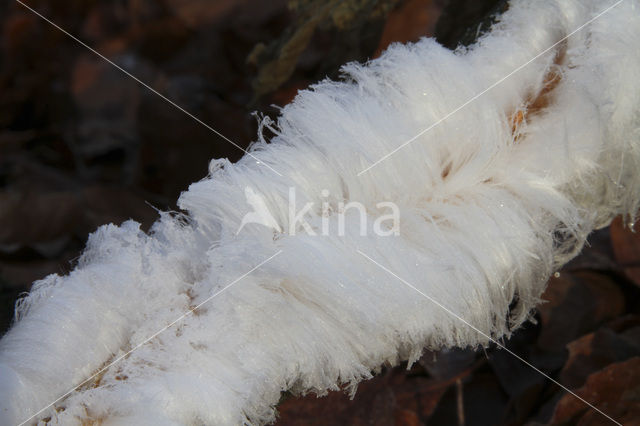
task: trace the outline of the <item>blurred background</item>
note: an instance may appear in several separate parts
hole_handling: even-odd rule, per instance
[[[155,209],[174,209],[177,197],[190,183],[206,176],[209,159],[224,157],[237,161],[242,152],[13,0],[0,4],[0,307],[0,329],[4,332],[10,324],[16,298],[29,289],[32,282],[51,273],[64,274],[71,270],[89,234],[101,224],[136,219],[146,228],[158,217]],[[339,66],[350,61],[366,61],[379,55],[390,43],[415,41],[424,36],[435,37],[448,48],[472,42],[507,5],[504,0],[71,0],[31,0],[27,4],[244,148],[256,138],[257,123],[253,111],[276,117],[279,107],[291,101],[298,91],[325,77],[339,78]],[[621,422],[640,422],[640,239],[619,222],[592,235],[590,248],[551,280],[535,324],[528,324],[506,343],[508,347]],[[378,425],[605,424],[607,420],[507,353],[492,349],[428,353],[412,367],[384,368],[382,374],[361,385],[354,401],[339,391],[321,399],[283,395],[278,425]]]

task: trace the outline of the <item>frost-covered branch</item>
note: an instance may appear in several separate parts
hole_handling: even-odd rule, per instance
[[[67,276],[52,275],[36,283],[28,297],[18,302],[16,323],[0,342],[0,393],[2,425],[23,422],[76,385],[83,384],[36,417],[64,424],[107,419],[113,424],[258,424],[273,421],[281,391],[322,393],[346,385],[352,388],[383,364],[417,360],[424,348],[486,345],[489,340],[361,256],[363,252],[491,337],[507,336],[530,316],[551,274],[580,250],[589,231],[607,225],[616,214],[635,215],[640,198],[640,9],[636,1],[624,1],[570,37],[565,37],[615,2],[588,0],[515,1],[490,31],[470,48],[452,52],[427,39],[411,45],[394,45],[374,62],[344,66],[345,82],[324,81],[303,92],[284,109],[274,129],[276,136],[267,144],[261,137],[251,153],[283,176],[279,176],[247,155],[235,165],[225,160],[212,161],[210,177],[192,185],[178,200],[186,216],[163,214],[148,235],[135,222],[103,226],[92,235],[76,269]],[[380,202],[393,202],[402,214],[397,236],[382,239],[370,232],[361,237],[359,211],[344,212],[345,235],[322,234],[323,220],[337,230],[340,202],[360,202],[371,216]],[[251,224],[236,232],[247,210],[246,187],[261,196],[277,227]],[[314,203],[304,219],[318,235],[289,232],[289,188],[296,188],[296,206]],[[199,308],[116,363],[110,364],[194,307]],[[419,133],[420,137],[376,163]],[[245,275],[281,249],[282,253]],[[448,116],[426,133],[421,131]],[[532,62],[531,58],[556,45]]]

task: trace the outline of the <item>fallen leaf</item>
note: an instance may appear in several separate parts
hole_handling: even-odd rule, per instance
[[[560,374],[560,381],[565,385],[571,388],[577,388],[583,385],[588,376],[612,363],[624,361],[635,356],[640,356],[640,341],[632,337],[640,331],[640,325],[628,330],[617,332],[607,327],[603,327],[572,342],[567,346],[569,353],[568,359]]]
[[[559,277],[552,277],[542,297],[548,303],[543,303],[539,307],[542,328],[537,343],[542,350],[560,353],[564,353],[566,345],[577,338],[592,331],[601,324],[623,313],[625,308],[624,296],[617,283],[608,275],[590,271],[577,271],[575,272],[562,272]]]
[[[612,364],[602,370],[589,375],[585,385],[575,391],[576,394],[618,422],[627,425],[637,424],[640,417],[640,357],[635,357],[626,361]],[[571,423],[584,426],[610,424],[609,420],[600,413],[594,410],[573,395],[567,393],[557,404],[550,424],[554,425]]]

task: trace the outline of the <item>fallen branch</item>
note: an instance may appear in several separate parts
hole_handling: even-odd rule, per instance
[[[547,1],[535,2],[515,1],[488,33],[470,48],[452,52],[427,39],[412,45],[395,45],[370,64],[344,66],[345,82],[321,81],[284,108],[276,126],[264,121],[276,134],[269,144],[262,138],[240,162],[212,161],[210,177],[191,186],[178,202],[188,215],[163,214],[148,235],[135,222],[100,227],[90,238],[77,268],[67,276],[52,275],[34,284],[31,294],[17,303],[15,324],[0,342],[0,396],[3,425],[46,419],[64,424],[109,420],[113,424],[259,424],[273,421],[281,391],[322,393],[345,386],[352,391],[382,365],[416,360],[425,348],[477,346],[507,336],[529,318],[551,274],[580,251],[588,234],[621,213],[632,219],[640,204],[640,86],[640,11],[633,1]],[[393,203],[401,213],[400,227],[385,237],[360,230],[361,216],[343,204],[358,201],[370,220],[380,203]],[[238,229],[246,212],[249,187],[281,230],[253,223]],[[303,219],[289,216],[292,188],[296,194],[295,210],[312,202]],[[344,219],[344,236],[320,231],[337,229]]]

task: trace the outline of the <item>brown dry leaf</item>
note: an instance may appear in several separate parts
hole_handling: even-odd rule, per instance
[[[397,409],[394,414],[395,419],[394,426],[419,426],[422,424],[418,416],[414,411],[403,409]]]
[[[612,363],[624,361],[635,356],[640,356],[640,341],[638,337],[640,333],[640,317],[635,316],[636,322],[629,321],[619,329],[615,330],[609,327],[603,327],[570,343],[567,347],[569,351],[569,357],[560,374],[560,381],[565,385],[571,388],[578,388],[584,384],[588,376]]]
[[[107,223],[119,224],[129,219],[133,219],[141,223],[143,229],[149,227],[157,218],[157,212],[140,196],[128,190],[120,188],[107,186],[93,186],[83,189],[82,194],[83,208],[85,225],[90,232],[93,232],[97,227]]]
[[[401,3],[399,7],[390,12],[386,21],[379,45],[373,57],[379,56],[391,43],[396,42],[404,43],[409,42],[416,42],[419,38],[432,36],[435,29],[435,25],[442,11],[442,7],[437,0],[409,0]]]
[[[83,238],[88,232],[93,232],[97,227],[106,223],[119,223],[132,218],[149,225],[157,216],[156,212],[140,197],[125,189],[106,186],[91,186],[81,190],[32,193],[28,194],[0,193],[0,247],[10,250],[11,246],[17,245],[16,250],[24,246],[32,247],[46,256],[47,244],[71,237]]]
[[[247,0],[218,0],[214,1],[204,0],[167,0],[166,3],[181,20],[191,28],[196,28],[222,17],[235,8]]]
[[[640,417],[640,357],[635,357],[626,361],[613,364],[589,376],[584,386],[577,390],[575,393],[617,421],[625,425],[637,424]],[[572,423],[584,426],[610,424],[609,420],[572,395],[566,394],[557,404],[550,423],[552,425]]]
[[[542,326],[537,344],[541,349],[551,352],[564,352],[566,345],[575,339],[593,330],[599,325],[622,314],[625,309],[624,295],[617,284],[610,276],[596,272],[588,271],[578,271],[574,272],[562,272],[559,277],[552,277],[542,297],[547,303],[540,304],[539,309]]]
[[[119,224],[129,219],[134,219],[142,223],[143,229],[147,229],[157,217],[157,212],[145,202],[142,197],[126,189],[115,187],[95,185],[73,191],[69,190],[52,192],[36,191],[23,194],[9,193],[0,193],[0,275],[10,287],[28,289],[29,283],[53,273],[66,274],[71,267],[71,261],[78,257],[88,233],[95,231],[98,226],[108,223]]]
[[[434,378],[440,380],[446,380],[458,375],[468,368],[474,363],[476,356],[476,350],[468,348],[465,349],[455,348],[445,349],[435,352],[426,350],[423,356],[417,362]]]
[[[67,192],[35,193],[26,193],[6,192],[0,194],[0,245],[6,246],[17,245],[22,246],[59,239],[72,233],[75,226],[81,219],[82,214],[77,197],[73,193]]]
[[[435,412],[442,397],[455,381],[456,377],[445,380],[435,380],[428,377],[419,365],[416,365],[409,371],[400,367],[392,369],[367,381],[360,383],[354,399],[350,400],[348,395],[343,392],[331,392],[325,397],[318,399],[314,394],[299,398],[289,398],[280,404],[278,408],[279,413],[278,426],[305,425],[325,425],[329,424],[350,425],[404,425],[411,426],[425,424],[429,417]],[[471,373],[472,369],[468,369],[459,377],[466,377]]]

